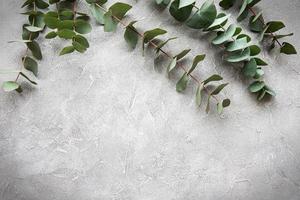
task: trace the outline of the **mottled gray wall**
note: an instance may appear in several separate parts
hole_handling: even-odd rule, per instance
[[[181,37],[168,45],[168,51],[175,52],[188,47],[193,48],[192,55],[206,52],[207,58],[195,74],[201,78],[213,73],[220,73],[230,84],[223,94],[232,99],[232,106],[220,117],[214,112],[208,115],[201,109],[197,109],[194,101],[195,85],[190,84],[185,94],[178,94],[174,89],[175,77],[168,81],[162,67],[153,67],[153,54],[149,51],[142,57],[140,48],[134,51],[129,50],[122,37],[122,28],[118,29],[116,33],[104,33],[101,27],[96,27],[88,37],[91,42],[91,47],[84,55],[74,54],[61,57],[56,56],[62,46],[60,40],[48,41],[39,39],[45,58],[41,61],[37,87],[26,86],[22,94],[0,92],[0,200],[107,200],[111,199],[134,200],[229,200],[233,199],[254,200],[300,200],[300,63],[299,56],[285,56],[274,53],[263,52],[263,56],[270,65],[266,70],[266,80],[274,87],[278,95],[274,100],[262,104],[256,102],[254,97],[247,92],[247,83],[242,78],[237,70],[222,62],[219,49],[209,44],[208,38],[199,32],[188,30],[173,20],[167,13],[156,10],[150,0],[141,1],[126,0],[135,5],[129,16],[132,19],[142,19],[137,25],[143,30],[159,26],[169,30],[169,36]],[[25,19],[20,13],[21,0],[0,0],[0,43],[1,69],[18,69],[20,65],[20,58],[25,52],[24,46],[18,43],[8,44],[7,41],[20,38],[20,28]],[[295,36],[288,39],[300,49],[300,0],[265,0],[258,6],[264,10],[265,19],[282,20],[287,24],[286,32],[295,32]],[[0,75],[0,82],[14,77]]]

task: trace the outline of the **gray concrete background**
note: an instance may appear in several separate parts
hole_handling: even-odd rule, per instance
[[[222,95],[231,98],[232,106],[220,117],[214,112],[206,115],[203,108],[197,109],[194,101],[195,85],[191,83],[184,94],[178,94],[175,90],[175,77],[167,79],[163,68],[153,66],[153,54],[149,50],[143,58],[140,49],[130,51],[122,37],[123,31],[120,27],[116,33],[104,33],[101,26],[96,28],[88,36],[91,46],[84,55],[74,54],[61,57],[57,55],[62,45],[60,40],[48,41],[41,38],[40,42],[45,58],[39,63],[40,68],[37,87],[26,86],[22,95],[0,91],[0,200],[92,200],[96,199],[153,200],[243,199],[248,200],[300,200],[300,81],[299,56],[286,56],[273,53],[263,52],[263,56],[270,65],[265,68],[267,81],[276,90],[278,95],[274,100],[264,103],[257,103],[247,90],[247,82],[239,75],[239,71],[222,62],[220,50],[209,44],[208,37],[199,32],[188,30],[173,20],[167,13],[156,10],[150,0],[140,1],[126,0],[135,5],[127,19],[143,19],[137,24],[141,30],[157,27],[162,27],[169,31],[168,36],[177,36],[181,38],[169,44],[167,50],[175,53],[184,48],[191,47],[193,51],[189,58],[199,53],[207,53],[207,59],[201,64],[196,73],[197,77],[205,77],[212,73],[219,73],[231,84]],[[18,69],[20,65],[20,57],[25,53],[25,47],[19,43],[8,44],[7,41],[20,38],[20,27],[25,21],[23,16],[19,15],[21,2],[17,0],[0,1],[0,43],[1,69]],[[300,15],[300,0],[264,0],[258,6],[263,9],[266,20],[283,20],[287,26],[286,31],[296,34],[287,40],[294,43],[299,51]],[[9,80],[15,76],[1,76],[0,81]]]

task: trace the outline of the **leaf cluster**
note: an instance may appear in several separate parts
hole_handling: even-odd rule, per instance
[[[205,1],[203,5],[199,8],[195,5],[197,1],[193,0],[173,0],[169,7],[169,12],[177,21],[184,22],[189,27],[193,29],[198,29],[207,32],[216,32],[216,37],[212,40],[212,44],[222,46],[226,55],[224,56],[226,61],[230,63],[240,63],[243,65],[242,74],[246,77],[254,79],[249,88],[250,92],[258,94],[258,100],[262,100],[267,95],[275,96],[275,93],[270,88],[270,87],[264,84],[259,90],[251,90],[252,85],[258,82],[263,82],[264,71],[261,67],[268,64],[259,57],[261,50],[259,46],[251,43],[251,37],[243,33],[241,27],[238,27],[233,24],[227,24],[229,16],[224,13],[218,13],[214,2],[210,0]],[[192,9],[196,9],[195,13]]]
[[[56,0],[51,2],[51,4],[56,4],[58,9],[55,11],[50,11],[44,14],[44,20],[45,24],[51,31],[46,34],[45,39],[52,39],[58,37],[65,40],[69,40],[71,44],[65,47],[60,51],[60,55],[63,55],[71,53],[75,51],[83,53],[89,48],[89,43],[87,39],[83,35],[91,32],[92,28],[89,22],[89,16],[82,12],[78,12],[75,8],[75,3],[77,2],[71,1],[66,1]]]
[[[184,70],[184,72],[181,77],[178,81],[176,85],[176,90],[179,92],[183,92],[187,87],[188,83],[191,79],[197,82],[198,86],[196,93],[196,103],[200,106],[202,101],[202,97],[204,92],[208,93],[208,99],[206,107],[206,111],[209,112],[210,108],[210,99],[213,98],[217,99],[215,96],[219,94],[228,84],[220,84],[212,89],[212,91],[208,91],[206,87],[213,82],[217,82],[223,79],[220,75],[215,74],[209,77],[203,81],[200,81],[193,76],[192,77],[192,73],[196,68],[199,63],[205,59],[205,55],[201,54],[194,57],[193,61],[189,69],[187,70],[182,66],[177,63],[181,60],[184,59],[191,49],[185,49],[180,52],[174,56],[172,56],[161,49],[168,43],[177,38],[175,37],[169,38],[165,40],[160,40],[158,37],[164,35],[168,32],[165,30],[160,28],[156,28],[148,30],[143,33],[139,32],[135,26],[136,21],[132,21],[127,24],[123,24],[122,20],[126,14],[131,8],[131,6],[127,4],[118,2],[114,4],[107,9],[103,7],[104,2],[99,3],[95,2],[89,2],[90,4],[91,12],[99,24],[103,25],[104,31],[108,32],[112,32],[116,30],[117,25],[120,23],[125,27],[124,36],[125,41],[128,43],[129,47],[135,49],[140,38],[142,45],[143,53],[146,46],[149,45],[153,46],[157,57],[161,53],[165,54],[169,59],[169,63],[167,67],[167,73],[169,74],[177,68],[180,68]],[[229,99],[225,99],[220,102],[217,102],[217,109],[219,113],[222,113],[223,109],[231,104]],[[161,2],[163,3],[167,1]]]
[[[247,18],[251,12],[248,23],[251,31],[256,33],[260,35],[258,40],[262,41],[264,39],[269,39],[270,41],[269,50],[273,49],[277,43],[280,48],[280,53],[286,54],[288,55],[293,54],[297,54],[295,47],[291,44],[287,42],[280,43],[279,40],[289,36],[293,36],[293,33],[285,34],[277,34],[277,32],[283,29],[286,25],[281,21],[273,21],[265,22],[262,12],[256,13],[253,8],[256,4],[260,2],[260,0],[239,0],[241,1],[233,0],[222,0],[219,4],[222,8],[227,9],[231,8],[237,2],[241,3],[240,9],[237,20],[240,21],[247,19]]]

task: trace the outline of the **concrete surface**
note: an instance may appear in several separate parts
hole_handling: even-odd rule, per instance
[[[207,43],[207,37],[201,33],[189,30],[174,21],[167,13],[156,10],[150,0],[142,1],[126,0],[135,5],[128,19],[141,19],[138,25],[141,30],[153,28],[158,26],[167,29],[170,36],[181,37],[168,45],[168,51],[175,53],[184,48],[190,47],[194,50],[190,56],[199,53],[207,53],[207,58],[195,73],[199,77],[205,77],[212,73],[220,73],[231,84],[222,95],[231,98],[232,106],[220,117],[214,112],[206,115],[203,108],[197,109],[194,101],[195,85],[191,83],[184,95],[175,92],[175,76],[168,81],[162,67],[153,67],[153,54],[149,50],[143,58],[140,48],[130,52],[122,37],[122,28],[118,29],[116,33],[104,33],[101,27],[95,28],[88,36],[92,47],[83,55],[75,54],[62,57],[57,56],[62,45],[60,40],[49,41],[39,39],[45,58],[41,61],[37,88],[25,84],[24,94],[0,92],[0,200],[107,200],[111,199],[130,200],[222,200],[240,199],[247,200],[300,200],[300,63],[299,56],[286,56],[264,52],[263,56],[271,65],[265,68],[267,81],[276,90],[278,95],[274,100],[264,103],[258,103],[247,91],[247,82],[241,78],[238,71],[221,61],[220,50]],[[20,65],[20,58],[25,52],[24,46],[18,43],[8,44],[7,41],[20,38],[20,27],[25,21],[24,16],[17,14],[21,12],[19,0],[0,1],[0,43],[1,69],[18,69]],[[288,41],[295,43],[299,52],[300,14],[300,0],[264,0],[260,5],[267,19],[282,20],[286,23],[286,31],[296,33]],[[13,75],[0,75],[0,81],[13,79]]]

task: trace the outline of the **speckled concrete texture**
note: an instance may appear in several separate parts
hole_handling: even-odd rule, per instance
[[[0,92],[0,200],[162,200],[300,200],[300,63],[299,56],[286,56],[264,51],[261,56],[271,65],[265,68],[266,80],[277,92],[277,98],[264,103],[257,103],[254,96],[248,93],[246,80],[239,74],[239,70],[223,62],[220,49],[213,46],[208,42],[209,36],[197,31],[188,30],[169,16],[167,12],[157,10],[151,0],[142,1],[126,0],[134,6],[127,19],[139,19],[138,26],[140,30],[161,27],[169,31],[168,36],[178,36],[179,39],[169,44],[166,51],[175,53],[185,48],[193,48],[187,63],[191,61],[193,55],[206,52],[207,58],[199,67],[194,75],[203,78],[213,73],[220,73],[230,85],[221,96],[231,98],[232,104],[220,118],[214,111],[207,115],[204,110],[196,108],[194,98],[195,86],[191,81],[185,93],[179,95],[175,90],[176,75],[168,80],[163,66],[154,66],[153,61],[154,56],[152,50],[147,50],[143,58],[140,47],[132,52],[123,40],[123,29],[119,27],[116,33],[104,33],[102,27],[96,26],[88,36],[91,46],[85,54],[75,54],[59,57],[58,52],[63,47],[60,39],[49,41],[39,38],[44,57],[39,67],[38,87],[33,87],[26,84],[22,94]],[[8,40],[20,39],[22,23],[26,22],[20,8],[22,2],[18,0],[0,0],[0,45],[1,69],[19,69],[20,59],[25,52],[25,46],[19,43],[7,44]],[[285,32],[295,32],[294,36],[287,39],[300,50],[300,0],[264,0],[259,5],[267,20],[283,20],[287,27]],[[14,75],[0,75],[0,82],[13,79]],[[229,11],[232,15],[230,20],[235,21],[236,13]],[[79,8],[86,9],[83,0]],[[240,25],[247,30],[247,24]]]

